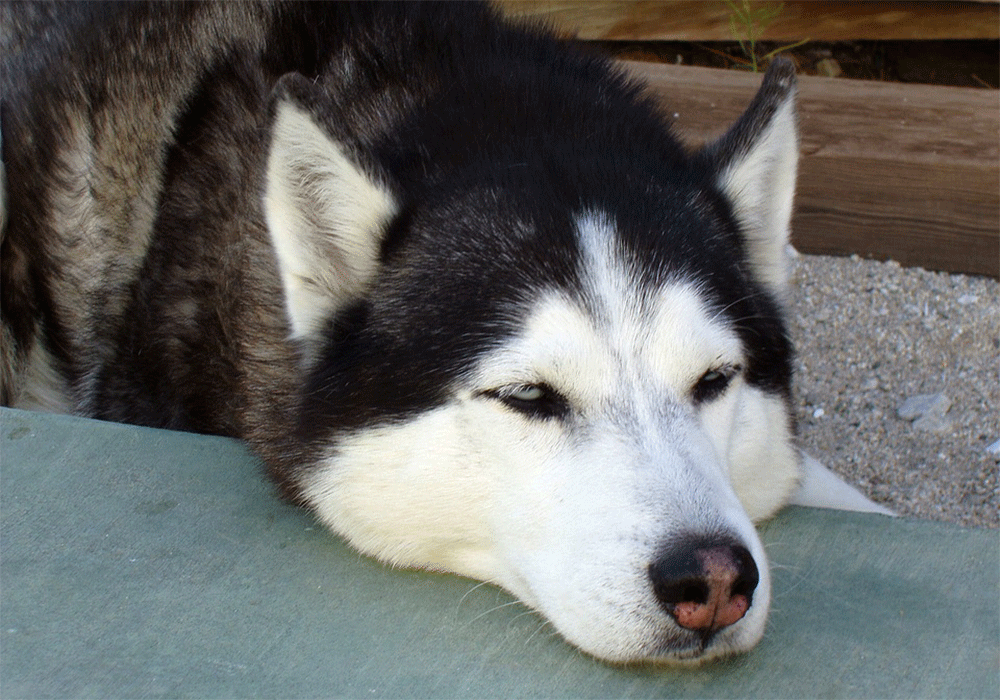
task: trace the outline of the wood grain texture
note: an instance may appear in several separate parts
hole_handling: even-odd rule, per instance
[[[831,41],[873,39],[986,39],[1000,37],[1000,5],[997,1],[897,0],[891,2],[795,0],[785,0],[781,13],[762,36],[763,40],[796,40]],[[722,0],[496,0],[497,4],[509,15],[544,19],[560,30],[581,39],[596,40],[641,40],[730,41],[734,39],[729,25],[730,9]]]
[[[858,254],[932,269],[1000,276],[1000,102],[997,91],[820,78],[800,76],[800,119],[803,153],[792,233],[795,246],[805,253]],[[631,62],[622,65],[646,83],[682,136],[695,144],[718,136],[745,108],[760,82],[760,76],[740,72]]]

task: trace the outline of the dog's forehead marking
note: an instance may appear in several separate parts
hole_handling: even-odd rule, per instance
[[[598,212],[587,212],[578,218],[577,227],[583,262],[582,278],[594,332],[604,336],[620,362],[634,366],[645,375],[659,379],[667,386],[676,388],[688,385],[711,366],[741,363],[743,352],[739,336],[721,315],[712,311],[696,283],[678,276],[653,287],[644,280],[636,262],[627,258],[618,242],[618,233],[611,218]]]
[[[520,332],[484,365],[491,376],[480,378],[487,383],[548,382],[581,400],[596,400],[602,395],[640,391],[672,394],[675,398],[687,391],[704,372],[714,367],[742,364],[744,351],[735,329],[721,315],[712,311],[696,283],[680,277],[650,289],[616,247],[614,226],[604,215],[589,213],[577,218],[582,263],[581,290],[547,290],[529,311]]]

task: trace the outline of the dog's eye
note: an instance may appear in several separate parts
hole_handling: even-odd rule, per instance
[[[528,386],[518,387],[508,395],[508,398],[522,402],[535,402],[541,400],[545,395],[545,391],[540,385],[526,385]]]
[[[693,401],[698,404],[707,402],[719,397],[724,392],[738,372],[740,368],[731,366],[709,370],[697,381],[692,390]]]
[[[567,400],[546,384],[530,384],[502,388],[483,392],[484,395],[499,401],[509,408],[532,418],[543,419],[564,417],[569,411],[569,405]]]

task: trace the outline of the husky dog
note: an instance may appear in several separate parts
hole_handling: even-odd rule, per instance
[[[578,51],[539,28],[509,25],[481,4],[258,3],[4,4],[0,18],[3,159],[6,171],[2,249],[2,403],[145,425],[235,436],[253,446],[283,492],[360,550],[393,565],[453,572],[499,584],[542,613],[566,639],[592,655],[615,662],[701,660],[748,649],[761,637],[771,596],[766,556],[752,524],[786,504],[802,476],[789,410],[792,350],[782,316],[785,258],[798,152],[793,66],[777,60],[745,114],[717,141],[692,153],[677,142],[651,98],[605,59]]]

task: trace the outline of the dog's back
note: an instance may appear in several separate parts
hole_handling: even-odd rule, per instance
[[[269,26],[266,7],[240,3],[201,4],[89,3],[3,3],[2,18],[4,54],[2,127],[7,181],[8,222],[3,235],[3,358],[0,382],[4,402],[93,414],[100,375],[114,356],[113,338],[120,330],[153,236],[168,168],[167,160],[181,118],[207,72],[227,53],[259,47]]]

